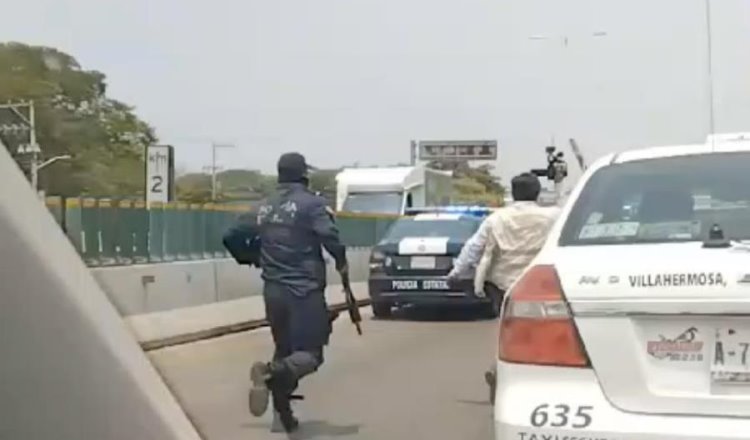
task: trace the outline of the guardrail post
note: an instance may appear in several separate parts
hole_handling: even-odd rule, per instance
[[[204,246],[203,249],[203,258],[210,259],[214,257],[216,252],[219,248],[216,242],[215,230],[214,226],[216,222],[216,213],[217,215],[215,204],[211,203],[203,204],[202,210],[204,218],[203,225]]]
[[[175,226],[175,234],[171,236],[176,238],[174,246],[178,260],[188,260],[190,257],[190,250],[192,238],[190,235],[190,212],[188,211],[189,205],[184,202],[177,202],[176,207],[174,228]]]
[[[164,205],[160,202],[152,202],[148,208],[149,228],[149,243],[148,248],[149,260],[152,262],[161,262],[165,260],[166,245],[165,240],[166,235],[165,228],[165,212]]]
[[[205,237],[205,222],[206,214],[201,204],[191,204],[190,207],[191,227],[189,233],[191,237],[191,244],[190,255],[192,259],[200,259],[204,258],[206,242]]]
[[[117,245],[115,246],[117,252],[116,256],[118,264],[127,265],[132,264],[135,253],[136,243],[136,233],[137,223],[133,206],[133,202],[129,200],[121,200],[116,204],[117,210],[117,222],[116,235]]]
[[[85,235],[82,223],[82,216],[81,199],[76,197],[65,199],[65,231],[70,241],[83,259],[87,260],[84,251],[85,239]]]
[[[86,198],[82,200],[81,215],[81,247],[83,258],[87,265],[92,266],[98,266],[100,263],[99,257],[102,250],[102,246],[99,222],[99,211],[97,205],[97,200],[93,198]]]
[[[134,237],[133,260],[135,264],[143,264],[149,262],[149,213],[146,207],[145,200],[141,200],[134,201],[133,208],[133,229]]]
[[[108,199],[100,199],[98,204],[99,208],[99,228],[100,250],[100,263],[103,265],[113,265],[117,263],[117,256],[119,252],[117,240],[117,210],[113,206],[112,200]]]
[[[179,218],[177,210],[177,202],[169,202],[164,205],[164,225],[163,229],[164,245],[164,253],[163,255],[164,261],[173,261],[177,259],[180,236]]]

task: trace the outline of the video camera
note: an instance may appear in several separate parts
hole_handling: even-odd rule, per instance
[[[548,146],[544,149],[547,155],[547,167],[543,169],[532,169],[531,172],[540,177],[545,177],[549,180],[560,182],[567,177],[568,173],[567,163],[564,159],[564,152],[557,152],[555,146]]]

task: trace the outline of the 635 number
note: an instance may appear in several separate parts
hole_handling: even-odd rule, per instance
[[[542,404],[535,408],[531,414],[530,419],[532,426],[537,427],[549,426],[558,428],[569,427],[576,429],[582,429],[588,427],[592,422],[591,412],[594,408],[590,406],[580,406],[574,407],[564,404],[550,405],[552,404]]]

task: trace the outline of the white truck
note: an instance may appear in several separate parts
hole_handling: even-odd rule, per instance
[[[453,191],[452,172],[429,169],[424,166],[406,166],[400,167],[345,168],[336,177],[337,186],[336,207],[338,211],[373,214],[404,214],[406,209],[423,207],[448,205],[451,201]]]

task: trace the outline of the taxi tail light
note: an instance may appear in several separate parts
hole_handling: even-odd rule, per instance
[[[498,356],[500,360],[512,363],[576,367],[589,367],[590,363],[577,330],[568,304],[565,298],[556,269],[550,265],[539,265],[533,267],[516,283],[512,289],[500,321]]]

